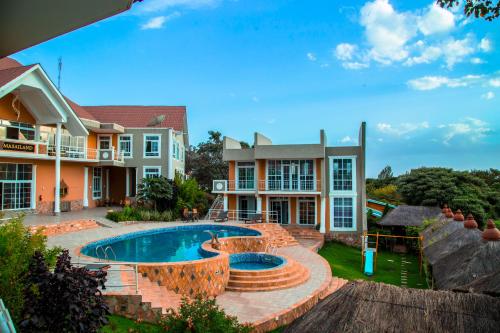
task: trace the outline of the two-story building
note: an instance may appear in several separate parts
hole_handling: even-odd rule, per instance
[[[106,203],[119,203],[135,197],[138,184],[142,178],[164,176],[173,179],[176,172],[184,175],[185,148],[188,144],[188,136],[186,108],[182,106],[81,106],[62,95],[38,64],[24,66],[11,58],[2,58],[0,62],[0,210],[19,210],[30,209],[45,213],[93,207]]]
[[[302,144],[276,145],[263,135],[255,133],[253,148],[242,148],[239,141],[228,137],[224,137],[223,159],[229,163],[229,176],[227,180],[214,180],[213,192],[224,196],[223,202],[224,210],[229,211],[229,217],[235,219],[245,219],[254,214],[262,214],[264,219],[286,225],[298,225],[314,227],[319,224],[321,233],[342,233],[346,234],[359,233],[366,229],[365,202],[365,136],[366,126],[364,122],[359,129],[359,145],[344,147],[328,147],[325,131],[320,130],[320,142],[316,144]]]

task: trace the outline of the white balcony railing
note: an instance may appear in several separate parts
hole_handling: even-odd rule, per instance
[[[227,210],[227,221],[231,221],[257,223],[278,223],[278,212],[274,211],[264,211],[258,212],[255,210]],[[210,220],[216,220],[220,218],[220,216],[225,216],[226,214],[223,214],[224,210],[222,209],[210,209],[207,216]]]
[[[269,180],[259,180],[259,191],[266,191],[289,192],[317,192],[321,191],[321,181],[317,180]]]

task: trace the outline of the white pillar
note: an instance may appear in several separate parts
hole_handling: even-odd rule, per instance
[[[223,210],[226,211],[228,210],[228,199],[227,195],[224,195],[223,202]]]
[[[33,164],[32,167],[32,174],[31,193],[31,209],[35,210],[36,208],[36,177],[37,165]]]
[[[256,211],[257,213],[261,213],[262,211],[262,198],[261,196],[257,196],[256,202],[257,204]]]
[[[61,132],[61,123],[57,123],[56,128],[56,133],[55,140],[56,148],[55,171],[55,187],[54,208],[54,214],[59,216],[60,212],[60,161]]]
[[[168,130],[167,139],[167,156],[167,178],[171,180],[174,179],[175,174],[174,176],[173,156],[173,144],[174,136],[173,131],[170,127]]]
[[[126,176],[125,183],[125,196],[127,199],[130,195],[130,171],[128,167],[125,168],[126,173],[125,178]]]
[[[83,206],[84,208],[88,208],[88,190],[89,192],[88,183],[88,173],[89,169],[88,167],[84,167],[84,177],[83,196]]]
[[[326,210],[326,198],[321,196],[320,218],[320,231],[322,234],[326,233]]]
[[[135,196],[137,197],[138,188],[139,178],[138,179],[139,175],[139,169],[137,166],[135,169]]]
[[[109,200],[109,194],[110,180],[109,182],[110,169],[106,169],[106,194],[105,196],[106,200]]]

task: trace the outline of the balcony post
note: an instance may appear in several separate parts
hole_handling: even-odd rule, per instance
[[[257,196],[256,200],[257,208],[256,206],[256,211],[257,213],[261,213],[262,211],[262,198],[261,196]]]
[[[125,169],[126,173],[125,178],[126,176],[125,183],[125,196],[127,199],[130,195],[130,170],[127,166]]]
[[[55,158],[55,184],[54,207],[54,215],[60,215],[60,173],[61,141],[61,125],[60,121],[56,125],[56,130],[55,143],[56,147]]]
[[[224,194],[223,201],[223,210],[226,211],[228,210],[228,198],[227,194]]]
[[[325,226],[326,220],[326,211],[325,213],[326,207],[326,199],[325,197],[321,197],[320,214],[320,233],[325,234],[326,232],[326,224]]]
[[[88,167],[84,167],[84,179],[83,198],[83,208],[88,208],[88,172],[89,168]]]

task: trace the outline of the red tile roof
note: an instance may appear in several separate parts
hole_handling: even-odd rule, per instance
[[[170,127],[178,131],[182,131],[186,129],[184,127],[186,115],[186,106],[130,106],[83,106],[82,108],[93,116],[93,119],[97,120],[103,123],[116,123],[122,126],[130,128],[141,128],[152,127],[161,128]],[[165,118],[160,124],[154,126],[147,126],[153,118],[164,114]],[[82,113],[79,117],[86,118]]]
[[[65,98],[70,106],[80,118],[98,121],[102,123],[116,123],[124,127],[146,128],[147,127],[166,128],[170,127],[178,131],[185,131],[184,125],[186,121],[186,106],[81,106],[66,97]],[[24,73],[35,65],[24,66],[12,58],[0,58],[0,86],[4,85]],[[153,118],[164,114],[164,119],[160,124],[153,126],[148,126]]]

